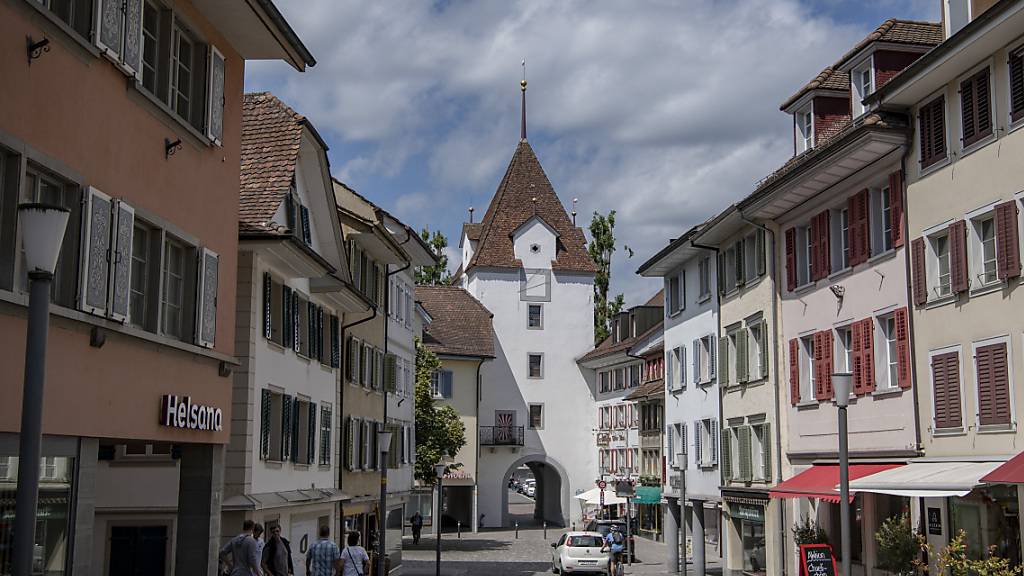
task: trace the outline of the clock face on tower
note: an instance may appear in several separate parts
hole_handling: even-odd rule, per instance
[[[546,269],[531,269],[523,268],[521,277],[520,297],[521,301],[550,301],[550,293],[551,271]]]

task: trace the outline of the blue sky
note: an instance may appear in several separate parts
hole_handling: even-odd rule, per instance
[[[317,59],[318,65],[301,74],[280,62],[247,63],[246,90],[270,90],[312,121],[329,146],[333,174],[416,228],[439,229],[450,238],[452,267],[458,266],[458,233],[471,205],[481,217],[518,141],[520,60],[527,59],[529,138],[564,204],[578,198],[579,224],[585,228],[593,211],[616,210],[618,243],[635,251],[632,259],[620,248],[613,260],[612,292],[625,292],[628,305],[642,302],[660,286],[633,274],[638,266],[672,238],[750,192],[755,183],[792,155],[790,122],[777,106],[888,17],[938,20],[939,0],[800,0],[534,0],[491,2],[276,0],[278,6]]]

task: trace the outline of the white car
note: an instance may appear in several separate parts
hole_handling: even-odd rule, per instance
[[[565,574],[581,572],[606,573],[608,569],[608,552],[602,552],[603,538],[599,532],[567,532],[556,542],[551,544],[553,549],[552,556],[552,572]]]
[[[535,496],[536,490],[535,484],[528,484],[525,490],[525,495],[528,497],[532,498]]]

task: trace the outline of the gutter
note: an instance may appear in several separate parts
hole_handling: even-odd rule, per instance
[[[255,3],[264,10],[270,19],[272,24],[277,27],[291,46],[298,54],[305,65],[312,67],[316,65],[316,60],[271,0],[255,0]]]

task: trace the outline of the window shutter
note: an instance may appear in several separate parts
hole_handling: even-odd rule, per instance
[[[292,436],[293,427],[292,420],[293,398],[288,395],[282,395],[282,415],[280,424],[281,430],[281,450],[280,461],[286,461],[291,460]]]
[[[724,336],[719,339],[719,347],[718,351],[719,355],[718,362],[718,370],[719,384],[725,386],[729,384],[729,354],[728,337]]]
[[[890,195],[889,199],[890,207],[890,216],[891,242],[894,249],[903,246],[904,242],[903,215],[903,179],[901,170],[897,170],[889,175],[889,185]]]
[[[724,295],[728,289],[725,284],[726,274],[726,260],[725,251],[720,251],[717,256],[718,258],[718,273],[717,284],[720,295]]]
[[[301,326],[301,305],[302,301],[297,292],[292,291],[291,299],[292,303],[291,309],[292,315],[292,341],[294,352],[301,352],[302,344],[301,332],[305,328]]]
[[[975,352],[975,361],[977,372],[979,415],[979,424],[984,425],[994,425],[1007,424],[1011,423],[1007,350],[1006,343],[1000,343],[986,346],[978,347]]]
[[[787,281],[787,291],[795,291],[798,281],[798,276],[796,260],[796,228],[790,228],[785,231],[785,250]]]
[[[1009,61],[1010,104],[1011,114],[1011,122],[1017,122],[1024,117],[1024,52],[1019,51],[1012,55]]]
[[[681,346],[678,348],[679,352],[679,362],[680,384],[682,389],[685,390],[687,385],[686,375],[687,353],[685,346]]]
[[[671,391],[675,388],[674,371],[673,364],[674,366],[673,352],[669,349],[666,353],[666,381],[667,389]],[[611,374],[609,374],[609,379],[611,378]]]
[[[748,333],[746,329],[740,329],[736,334],[736,357],[734,361],[736,367],[737,383],[745,383],[748,379],[748,362],[749,358],[748,347]]]
[[[738,434],[740,457],[739,463],[740,469],[740,480],[744,482],[750,482],[752,479],[752,457],[751,430],[751,426],[741,426],[735,430]]]
[[[998,278],[1002,280],[1020,276],[1021,272],[1020,245],[1018,225],[1018,207],[1015,199],[997,205],[995,209],[997,272]]]
[[[923,237],[919,237],[914,239],[911,244],[913,275],[912,281],[914,304],[919,307],[927,304],[927,278],[925,248],[925,241]]]
[[[698,468],[704,467],[704,461],[702,449],[702,430],[703,424],[699,419],[694,422],[694,437],[693,439],[695,462]]]
[[[293,397],[292,402],[292,420],[291,425],[292,429],[291,442],[291,461],[298,463],[299,461],[300,409],[301,411],[300,404],[297,397]]]
[[[345,371],[346,379],[350,382],[355,382],[357,373],[355,367],[357,363],[356,361],[355,342],[353,337],[349,336],[346,340],[345,349]]]
[[[306,301],[306,325],[304,328],[306,332],[306,338],[307,354],[312,360],[317,358],[318,339],[317,322],[317,306],[311,301]]]
[[[989,79],[989,69],[987,68],[960,84],[961,100],[963,145],[966,147],[990,135],[992,130]]]
[[[451,399],[453,396],[453,374],[449,371],[441,371],[441,382],[442,396],[447,399]]]
[[[762,319],[761,324],[760,333],[761,335],[759,356],[760,360],[760,377],[764,379],[768,378],[769,372],[769,349],[768,344],[769,338],[769,334],[766,320]]]
[[[119,201],[116,205],[116,223],[113,236],[114,244],[112,248],[113,262],[111,266],[111,294],[109,311],[112,318],[119,321],[127,319],[129,311],[134,223],[134,210],[130,205]]]
[[[141,78],[142,36],[142,22],[143,0],[124,0],[124,46],[121,63],[137,78]]]
[[[314,464],[316,452],[316,434],[317,430],[316,425],[316,404],[311,401],[308,405],[308,416],[307,459],[306,463],[310,465]]]
[[[711,419],[710,433],[711,439],[711,462],[712,466],[717,465],[719,461],[719,439],[720,437],[718,419]]]
[[[330,365],[332,368],[336,368],[340,367],[340,345],[339,322],[339,318],[335,315],[331,315],[329,320],[330,340]]]
[[[681,457],[677,463],[680,468],[684,469],[688,469],[688,424],[685,422],[681,422],[678,426],[679,433],[678,446],[678,450],[677,454]]]
[[[316,339],[317,343],[317,360],[324,364],[325,344],[324,332],[325,324],[325,316],[324,309],[319,306],[316,307],[317,313]]]
[[[301,237],[304,243],[308,245],[311,244],[311,236],[309,216],[309,212],[307,207],[303,205],[300,206],[301,228]]]
[[[223,140],[223,128],[225,96],[226,62],[224,57],[216,47],[211,44],[209,52],[209,103],[207,136],[219,146]]]
[[[766,422],[762,424],[762,436],[763,440],[761,445],[762,451],[762,464],[764,472],[764,480],[770,484],[772,481],[772,462],[771,458],[772,438],[770,432],[770,423]]]
[[[701,348],[702,348],[700,339],[694,339],[692,343],[692,359],[693,369],[692,373],[693,377],[693,383],[698,385],[701,381],[700,366]]]
[[[816,281],[825,278],[831,274],[831,262],[829,245],[830,214],[828,210],[825,210],[812,219],[812,228],[811,232],[814,242],[812,257],[812,280]]]
[[[856,224],[858,229],[857,236],[857,264],[862,263],[867,261],[871,255],[870,228],[870,191],[866,188],[852,198],[857,206],[857,213],[858,219]]]
[[[666,440],[668,451],[668,461],[671,465],[675,465],[675,450],[674,452],[675,443],[673,427],[672,425],[666,425]]]
[[[730,430],[722,427],[721,434],[721,450],[722,456],[721,467],[723,484],[727,484],[733,478],[732,461],[732,447]],[[699,435],[695,433],[695,436]]]
[[[831,356],[830,352],[827,348],[831,342],[826,339],[831,331],[819,331],[813,335],[813,345],[815,380],[815,396],[818,401],[827,400],[831,398],[830,382],[826,381],[826,377],[831,371]]]
[[[852,390],[854,394],[858,396],[865,393],[865,385],[866,381],[864,370],[863,340],[861,333],[863,324],[859,321],[851,323],[850,330],[851,360],[852,362]]]
[[[261,432],[260,441],[260,458],[264,460],[269,459],[270,455],[271,416],[272,393],[268,388],[261,391],[261,417],[260,428]]]
[[[950,282],[952,292],[959,293],[967,291],[970,284],[967,259],[966,234],[966,220],[958,220],[949,225],[948,232],[950,240]]]
[[[800,361],[799,340],[795,338],[789,340],[789,372],[791,405],[795,406],[799,404],[800,400]]]
[[[874,320],[869,317],[860,322],[861,326],[859,333],[861,340],[859,347],[862,360],[862,392],[866,394],[874,391],[876,387],[875,374],[875,366],[873,353],[874,349]]]
[[[745,269],[744,271],[745,244],[745,240],[738,240],[735,244],[733,249],[735,253],[735,286],[741,286],[745,284]]]
[[[354,466],[354,422],[353,418],[349,417],[345,419],[344,434],[344,464],[347,469],[353,470]]]
[[[919,111],[919,119],[921,138],[921,159],[923,169],[945,158],[946,154],[945,129],[945,115],[944,95],[923,106]]]
[[[912,380],[911,375],[910,346],[909,338],[908,309],[904,307],[896,310],[894,314],[894,320],[896,335],[897,375],[899,387],[903,389],[910,389]]]
[[[831,399],[834,395],[831,379],[834,365],[834,343],[833,332],[830,330],[824,330],[822,334],[823,357],[822,378],[826,399]]]
[[[959,355],[956,351],[932,356],[932,365],[935,414],[935,427],[939,429],[950,428],[956,428],[962,426],[961,394],[959,372]]]
[[[708,349],[709,355],[708,359],[709,379],[713,381],[716,377],[717,362],[716,364],[716,338],[712,335],[706,336],[708,343]]]
[[[272,313],[272,282],[271,275],[266,271],[263,276],[263,328],[265,338],[270,339],[272,336],[272,325],[271,321]]]
[[[758,277],[766,275],[766,261],[765,238],[765,231],[760,229],[759,229],[755,235],[756,239],[755,245],[756,249],[755,259],[757,272]]]
[[[975,86],[974,79],[971,78],[964,81],[960,84],[960,89],[962,120],[962,125],[963,145],[967,146],[975,141],[975,137],[978,132],[976,109]]]
[[[110,276],[109,262],[111,250],[112,212],[113,203],[110,197],[91,186],[88,191],[84,236],[86,240],[85,254],[86,268],[82,276],[82,295],[80,299],[82,309],[87,312],[102,315],[107,313],[108,287]]]
[[[291,288],[287,286],[282,286],[282,343],[285,348],[292,348],[294,339],[293,320],[292,307],[293,309],[293,294]]]
[[[320,436],[319,445],[320,452],[319,465],[330,465],[330,445],[332,425],[332,416],[330,407],[325,406],[321,406]]]
[[[385,357],[385,391],[389,393],[394,393],[397,389],[397,358],[393,353],[388,353]]]
[[[120,61],[124,31],[124,24],[122,8],[122,0],[97,0],[98,5],[95,36],[95,42],[102,51],[115,60]]]
[[[201,251],[200,272],[201,276],[200,281],[199,325],[197,331],[197,342],[200,346],[211,347],[215,346],[216,332],[218,284],[219,280],[219,255],[204,247]]]
[[[990,70],[986,68],[975,77],[976,117],[977,115],[976,124],[978,132],[975,140],[979,140],[992,134],[991,96],[990,93]]]

